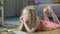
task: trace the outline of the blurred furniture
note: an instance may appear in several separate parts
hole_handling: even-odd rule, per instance
[[[56,4],[60,4],[60,0],[53,0],[53,3]]]
[[[0,24],[4,24],[4,15],[3,6],[0,6]]]
[[[28,5],[28,1],[31,1],[29,0],[4,0],[4,17],[11,17],[20,16],[23,8],[24,7]]]
[[[43,10],[44,6],[49,5],[47,4],[41,4],[38,6],[36,6],[36,10],[38,15],[39,16],[43,19],[44,18],[43,15]],[[60,4],[50,4],[52,8],[56,15],[60,18]],[[51,17],[49,14],[47,15],[50,17]]]
[[[4,5],[3,0],[0,0],[0,25],[4,24],[4,14],[3,5],[3,3]]]

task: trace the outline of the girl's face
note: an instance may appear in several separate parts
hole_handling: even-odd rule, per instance
[[[29,13],[27,9],[24,9],[22,13],[23,18],[24,20],[28,20],[29,16],[28,18]]]
[[[29,20],[34,18],[32,17],[36,17],[34,16],[35,14],[35,9],[31,8],[26,8],[28,9],[24,9],[22,13],[22,15],[24,19],[25,20]]]
[[[25,16],[29,15],[28,14],[28,11],[25,9],[24,9],[22,14]]]

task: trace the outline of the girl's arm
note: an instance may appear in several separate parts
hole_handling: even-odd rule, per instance
[[[35,31],[37,28],[39,24],[35,27],[30,29],[26,23],[24,23],[24,25],[28,33],[29,32],[30,33]]]
[[[21,23],[18,30],[21,31],[23,27],[23,23]]]
[[[20,25],[18,30],[20,30],[18,31],[22,30],[23,26],[23,17],[21,15],[20,19],[19,19],[21,24]]]
[[[30,29],[26,23],[24,23],[24,25],[28,33],[29,32],[30,33],[35,31],[37,29],[35,28]]]

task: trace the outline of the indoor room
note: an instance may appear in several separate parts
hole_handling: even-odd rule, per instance
[[[23,9],[28,6],[36,6],[34,7],[36,10],[37,16],[41,18],[43,21],[44,19],[43,10],[46,5],[50,5],[52,9],[56,15],[59,20],[60,20],[60,0],[0,0],[0,33],[2,34],[6,33],[7,34],[11,34],[15,33],[13,34],[59,34],[60,32],[60,28],[54,30],[48,31],[40,31],[42,32],[38,31],[40,32],[28,33],[23,31],[19,31],[18,29],[21,24],[20,19],[21,16],[23,12]],[[53,22],[53,20],[50,14],[47,14],[51,22]],[[11,32],[9,33],[5,31],[7,31]],[[28,12],[27,11],[27,13],[28,13]],[[54,16],[54,15],[53,14],[53,16]],[[59,23],[59,25],[60,25],[60,24]],[[2,31],[2,32],[1,33],[1,31]],[[57,33],[55,33],[55,32],[56,32]],[[12,32],[13,32],[13,33],[12,33]]]

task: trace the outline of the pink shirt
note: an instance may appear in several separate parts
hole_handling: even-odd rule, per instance
[[[49,28],[55,29],[59,27],[60,27],[60,25],[49,21],[44,21],[45,24],[46,22],[46,26],[51,27]]]
[[[59,28],[60,26],[60,25],[49,21],[44,21],[44,22],[46,25],[47,26],[53,29]],[[43,26],[38,26],[37,31],[39,31],[43,30]]]

